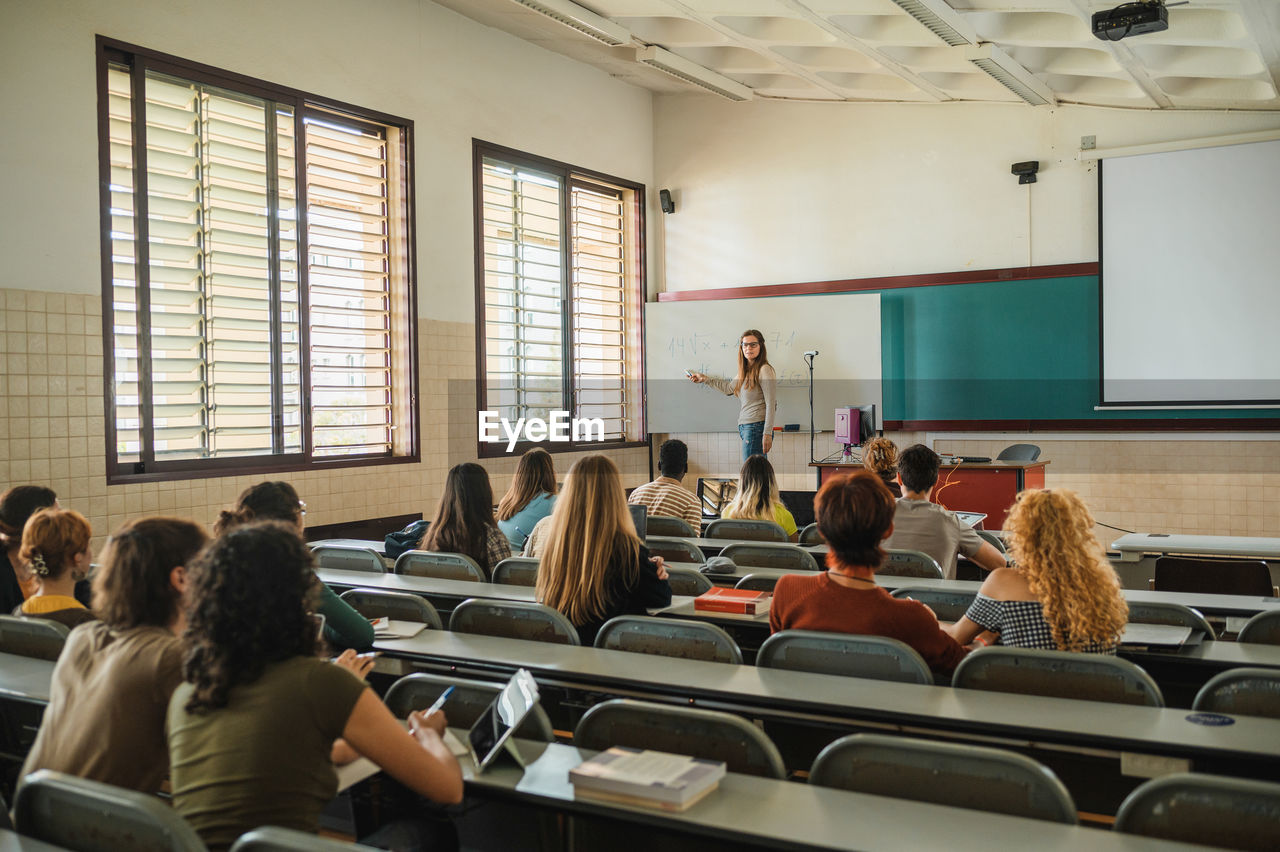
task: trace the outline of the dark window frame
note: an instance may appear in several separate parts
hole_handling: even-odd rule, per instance
[[[420,385],[417,288],[414,123],[410,120],[97,35],[95,42],[96,66],[104,379],[105,456],[107,484],[147,482],[414,463],[421,462]],[[108,71],[113,64],[130,67],[135,97],[147,70],[228,89],[292,107],[298,151],[298,268],[302,452],[201,459],[119,462],[116,449],[114,326]],[[403,309],[395,297],[392,311],[402,311],[408,338],[405,367],[391,370],[393,382],[398,375],[405,400],[403,421],[394,425],[409,432],[408,452],[351,456],[315,456],[313,450],[307,266],[305,161],[301,154],[306,139],[305,118],[325,113],[364,127],[388,125],[399,129],[398,175],[388,175],[387,180],[397,182],[404,199],[404,235],[388,234],[388,240],[403,238],[405,259]],[[146,170],[137,168],[145,143],[145,129],[142,138],[135,137],[135,219],[146,217]],[[151,400],[139,397],[140,432],[148,442],[152,434]],[[136,265],[143,269],[148,259],[147,239],[135,239]],[[273,436],[282,432],[277,393],[272,416]],[[271,255],[279,255],[278,227],[269,238]],[[140,360],[140,377],[150,369],[150,358]],[[279,286],[278,269],[271,274],[273,290]],[[149,302],[149,293],[140,287],[140,303]],[[135,113],[134,127],[146,120]],[[139,311],[139,324],[151,321]],[[279,351],[272,351],[273,362],[280,359]],[[279,372],[273,369],[273,387]]]
[[[570,188],[575,179],[591,180],[632,192],[631,211],[635,223],[636,267],[637,340],[639,346],[636,414],[639,424],[637,440],[543,442],[519,441],[509,453],[506,444],[481,442],[476,425],[477,458],[514,458],[533,448],[541,448],[553,454],[649,447],[645,412],[646,382],[644,352],[644,307],[647,291],[645,208],[646,188],[644,184],[500,145],[473,138],[473,231],[475,250],[476,365],[475,416],[487,408],[487,365],[484,249],[483,161],[487,157],[530,167],[535,170],[554,174],[561,179],[561,223],[564,242],[570,241]],[[565,410],[573,411],[572,297],[566,292],[562,314],[563,377],[566,385]],[[561,270],[567,288],[569,280],[570,250],[562,251]]]

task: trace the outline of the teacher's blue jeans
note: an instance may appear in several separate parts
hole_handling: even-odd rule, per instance
[[[762,441],[764,430],[764,420],[755,423],[739,424],[738,428],[742,445],[742,460],[746,461],[749,456],[756,454],[764,454]]]

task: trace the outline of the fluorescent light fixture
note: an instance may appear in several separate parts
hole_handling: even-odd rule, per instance
[[[1057,103],[1055,94],[1049,87],[1001,49],[989,43],[964,47],[964,58],[996,80],[1027,103],[1034,106]]]
[[[611,46],[625,45],[631,43],[631,33],[624,27],[569,0],[512,0],[517,3],[542,14],[585,35]]]
[[[954,47],[978,43],[977,34],[951,6],[943,0],[891,0],[899,7],[949,45]]]
[[[743,101],[752,99],[753,93],[751,89],[713,71],[657,46],[649,46],[636,50],[636,61],[651,66],[672,76],[734,101]]]

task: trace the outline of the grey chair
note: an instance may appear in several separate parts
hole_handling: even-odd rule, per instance
[[[1041,453],[1041,448],[1035,444],[1019,443],[1005,448],[996,457],[996,461],[1019,461],[1032,462],[1037,461]]]
[[[1280,645],[1280,610],[1271,610],[1254,615],[1248,620],[1238,635],[1237,642],[1261,644]]]
[[[1069,791],[1050,769],[1023,755],[990,747],[938,742],[876,734],[856,734],[840,738],[823,749],[814,762],[808,779],[811,784],[883,796],[1072,824],[1077,824],[1076,808]]]
[[[934,588],[905,586],[893,590],[891,594],[895,598],[916,600],[928,606],[941,621],[955,622],[965,615],[976,597],[977,592],[957,591]]]
[[[787,534],[776,522],[763,520],[733,519],[719,518],[710,522],[704,532],[704,537],[711,539],[728,539],[758,541],[774,541],[784,543],[789,541]]]
[[[971,653],[962,660],[953,676],[952,687],[1160,707],[1165,706],[1161,691],[1153,679],[1136,664],[1108,655],[1079,653],[994,646]]]
[[[1280,594],[1273,582],[1266,562],[1254,560],[1237,560],[1174,556],[1162,556],[1155,559],[1154,576],[1150,584],[1153,590],[1213,594],[1230,594],[1248,596],[1276,596]]]
[[[1216,634],[1211,625],[1199,611],[1181,604],[1162,602],[1146,603],[1128,602],[1129,614],[1127,621],[1138,624],[1158,624],[1192,628],[1203,632],[1206,639],[1215,640]]]
[[[531,587],[536,586],[537,575],[540,559],[531,557],[514,556],[502,560],[494,567],[493,576],[493,583]]]
[[[430,629],[443,630],[444,625],[435,607],[426,599],[414,594],[376,589],[357,588],[341,593],[340,598],[367,619],[382,618],[426,624]]]
[[[892,576],[903,576],[927,579],[944,579],[944,574],[939,564],[929,555],[919,551],[911,550],[885,548],[886,556],[877,573]]]
[[[483,570],[472,558],[463,554],[446,553],[430,551],[409,550],[398,557],[393,570],[396,574],[464,581],[487,582],[488,578]]]
[[[358,852],[358,850],[373,850],[375,847],[341,841],[316,835],[310,832],[305,832],[273,826],[257,828],[243,835],[232,845],[230,852]]]
[[[1272,850],[1280,848],[1280,784],[1255,780],[1194,773],[1175,773],[1143,783],[1124,800],[1117,813],[1114,831],[1222,848],[1249,850]]]
[[[65,625],[49,619],[7,615],[0,615],[0,652],[54,661],[59,657],[70,629]]]
[[[534,602],[471,598],[462,602],[454,609],[450,619],[449,629],[454,632],[477,634],[577,646],[581,644],[577,630],[568,618],[555,609]]]
[[[748,590],[773,592],[779,578],[773,575],[753,574],[749,574],[744,576],[735,584],[735,588]]]
[[[685,568],[668,567],[668,582],[674,595],[697,596],[711,590],[714,585],[708,577],[696,570]]]
[[[995,547],[997,551],[1003,554],[1007,553],[1007,549],[1003,540],[992,532],[987,530],[974,530],[981,539]]]
[[[666,516],[648,515],[646,522],[646,536],[656,535],[660,536],[698,538],[701,532],[695,529],[681,518]]]
[[[919,684],[934,684],[933,676],[928,666],[918,652],[901,641],[886,637],[803,630],[784,630],[770,636],[758,650],[756,666]]]
[[[805,571],[811,572],[822,570],[811,552],[794,544],[752,544],[735,542],[724,547],[719,555],[730,559],[738,565],[746,567],[766,567],[798,572]]]
[[[1223,671],[1213,677],[1199,690],[1194,700],[1193,709],[1197,711],[1275,718],[1280,719],[1280,670],[1256,667],[1242,667]]]
[[[14,825],[19,833],[74,852],[116,852],[127,849],[131,852],[205,852],[205,846],[192,828],[171,808],[155,796],[48,770],[40,770],[27,776],[17,789],[14,811]]]
[[[593,706],[580,720],[574,734],[574,745],[581,748],[603,750],[616,746],[655,750],[726,762],[729,771],[784,780],[786,772],[782,757],[774,743],[758,728],[740,717],[723,712],[623,699],[613,699]]]
[[[455,687],[443,708],[451,727],[470,728],[504,687],[504,683],[461,679],[453,676],[424,673],[416,673],[402,676],[392,684],[384,698],[385,704],[397,718],[406,719],[410,712],[428,709],[449,687]],[[536,705],[514,734],[518,737],[546,742],[555,742],[555,734],[552,722],[541,705]]]
[[[705,557],[701,549],[691,542],[685,539],[651,535],[646,538],[645,544],[651,556],[659,556],[668,562],[683,563],[695,563],[700,564],[705,562]]]
[[[816,545],[824,542],[819,531],[816,523],[810,523],[801,530],[799,536],[798,543],[802,545]]]
[[[318,545],[311,548],[318,567],[333,570],[364,572],[382,574],[387,572],[386,564],[381,555],[371,548],[348,547],[333,545]]]
[[[739,664],[743,662],[742,654],[737,644],[724,629],[712,624],[691,620],[632,615],[617,616],[605,623],[598,633],[594,647],[599,648],[706,661]]]

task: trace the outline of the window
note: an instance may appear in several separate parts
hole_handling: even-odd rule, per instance
[[[557,410],[581,421],[598,421],[562,443],[543,445],[549,450],[628,445],[643,438],[640,318],[644,293],[642,248],[644,187],[476,141],[475,145],[477,262],[478,409],[515,424],[522,418],[549,421]],[[481,456],[507,453],[506,437],[500,443],[479,442]],[[516,453],[533,445],[522,435]]]
[[[404,121],[314,99],[301,93],[99,39],[99,79],[103,225],[106,400],[109,479],[152,478],[417,459],[418,454],[409,164],[411,125]]]

